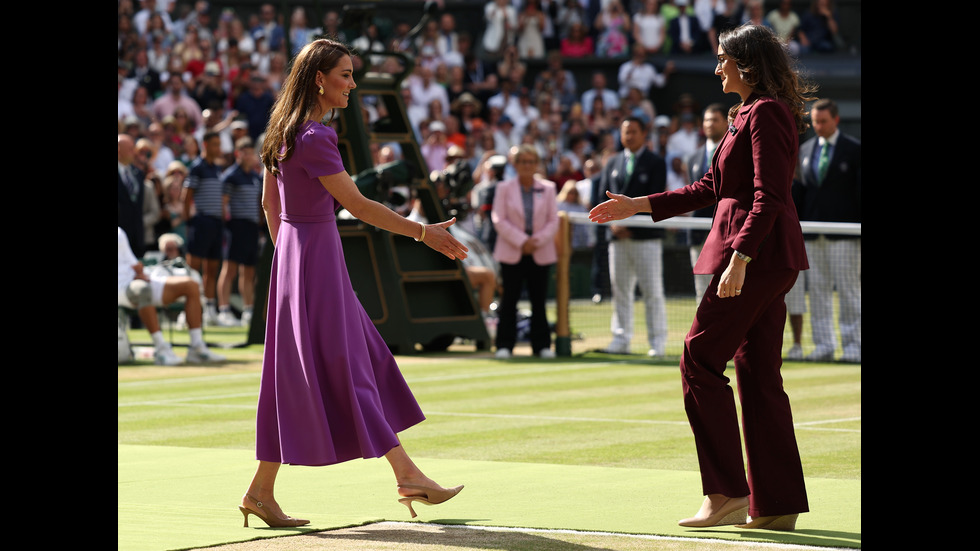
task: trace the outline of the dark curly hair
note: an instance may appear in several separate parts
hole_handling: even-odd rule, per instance
[[[805,119],[806,112],[805,107],[806,102],[815,99],[811,94],[816,93],[816,85],[810,82],[796,70],[786,48],[771,29],[758,25],[746,24],[720,33],[719,44],[726,55],[735,62],[742,80],[760,94],[777,98],[789,106],[794,116],[798,130],[802,134],[809,126]],[[733,120],[742,105],[741,101],[729,110],[729,121]]]

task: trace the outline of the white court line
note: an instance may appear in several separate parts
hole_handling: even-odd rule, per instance
[[[688,421],[667,421],[640,419],[583,418],[579,417],[542,416],[534,415],[502,414],[452,412],[441,412],[425,411],[426,415],[436,415],[470,417],[479,417],[502,418],[572,422],[597,422],[672,425],[689,426]],[[861,417],[832,420],[825,420],[808,423],[794,423],[795,429],[820,430],[839,432],[851,432],[860,433],[861,429],[849,429],[817,428],[809,425],[860,420]]]
[[[592,422],[638,424],[688,426],[688,421],[667,421],[643,419],[625,419],[553,416],[508,414],[425,411],[426,416],[443,416],[508,419],[519,419],[537,421],[580,422]],[[184,406],[210,408],[252,409],[256,405],[215,404],[199,403],[207,401],[232,398],[255,397],[256,393],[240,393],[234,394],[204,396],[122,403],[117,407],[166,406]],[[793,425],[798,429],[825,431],[862,433],[860,429],[840,429],[815,427],[811,425],[860,420],[861,417],[832,420],[824,420],[805,423],[798,423]]]
[[[745,541],[734,541],[721,539],[686,537],[674,537],[643,534],[632,534],[611,532],[583,531],[563,529],[543,529],[469,525],[451,525],[431,523],[414,523],[391,521],[385,521],[374,524],[403,527],[408,528],[420,524],[450,528],[505,532],[552,534],[567,534],[663,541],[711,543],[713,545],[726,545],[738,548],[763,548],[796,549],[811,551],[835,551],[842,550],[853,551],[852,548],[840,547],[823,547],[808,545]],[[347,530],[358,528],[353,526]]]

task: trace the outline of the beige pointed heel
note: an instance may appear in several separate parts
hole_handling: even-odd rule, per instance
[[[418,502],[427,505],[436,505],[447,501],[456,495],[465,487],[461,485],[455,487],[446,489],[406,484],[402,484],[397,488],[420,490],[426,493],[425,495],[411,496],[406,496],[398,499],[398,502],[407,506],[413,519],[417,517],[413,507],[413,502]]]
[[[309,524],[309,520],[295,518],[291,517],[281,518],[275,517],[271,512],[264,509],[264,503],[248,495],[245,495],[248,505],[240,505],[239,508],[244,517],[244,527],[248,528],[248,516],[251,514],[257,516],[262,520],[270,527],[295,527]],[[256,508],[251,508],[253,503]]]
[[[753,518],[748,522],[743,524],[736,524],[736,528],[751,529],[763,529],[785,531],[794,531],[799,514],[766,516]]]
[[[711,499],[707,497],[698,515],[678,522],[678,526],[689,527],[706,527],[728,525],[737,525],[746,521],[749,502],[748,497],[729,498],[720,506],[718,510],[710,513],[706,512]]]

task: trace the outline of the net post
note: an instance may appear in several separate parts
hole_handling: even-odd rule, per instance
[[[556,356],[565,357],[571,356],[571,345],[569,317],[570,283],[569,278],[571,251],[571,225],[566,211],[559,211],[559,226],[556,241],[558,252],[558,258],[556,270],[556,308],[557,312],[556,329]]]

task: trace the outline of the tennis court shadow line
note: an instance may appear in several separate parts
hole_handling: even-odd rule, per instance
[[[739,529],[738,532],[744,539],[754,541],[761,539],[768,542],[801,545],[810,545],[820,547],[861,548],[861,533],[840,531],[812,529],[797,529],[790,531],[779,531],[759,529]]]
[[[516,530],[498,531],[490,529],[467,529],[463,526],[423,523],[410,523],[404,526],[378,528],[368,525],[314,533],[309,535],[333,544],[348,540],[386,544],[422,545],[431,546],[442,545],[473,549],[506,551],[516,548],[526,548],[538,551],[616,551],[609,548],[578,544]],[[479,519],[452,519],[454,524],[477,521]]]

